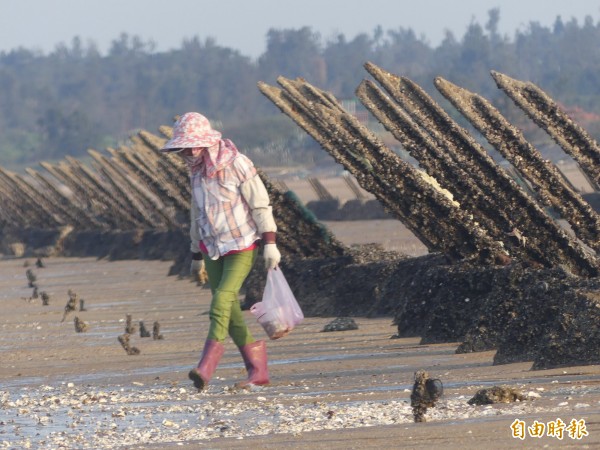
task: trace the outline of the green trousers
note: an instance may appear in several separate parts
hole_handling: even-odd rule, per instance
[[[229,333],[237,347],[252,343],[255,341],[245,322],[238,297],[240,290],[254,263],[258,250],[254,249],[225,256],[215,260],[210,259],[207,255],[203,255],[207,274],[212,293],[212,298],[209,315],[210,319],[210,327],[207,339],[223,342]]]

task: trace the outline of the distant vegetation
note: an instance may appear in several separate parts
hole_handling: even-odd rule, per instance
[[[367,76],[362,64],[371,61],[389,71],[412,79],[437,98],[431,81],[437,75],[488,98],[515,123],[519,124],[544,146],[547,141],[498,90],[489,74],[494,69],[517,79],[534,82],[567,108],[592,135],[600,136],[600,23],[588,16],[582,24],[573,19],[565,23],[559,16],[552,27],[544,27],[534,22],[511,37],[498,34],[500,10],[492,9],[484,26],[473,21],[460,39],[449,33],[436,49],[409,29],[384,30],[380,28],[348,40],[344,35],[325,41],[309,27],[268,31],[266,51],[256,61],[234,50],[219,46],[213,40],[196,38],[183,42],[180,49],[161,53],[155,52],[152,44],[125,33],[116,39],[106,55],[101,55],[93,43],[85,45],[76,36],[69,45],[61,45],[48,55],[21,48],[0,53],[0,165],[12,169],[60,159],[67,155],[83,157],[89,148],[115,147],[132,132],[141,128],[155,132],[160,125],[171,125],[173,116],[191,110],[201,111],[262,166],[314,162],[328,157],[286,117],[261,95],[256,86],[259,81],[275,84],[277,76],[300,77],[342,99],[353,99],[355,87]]]

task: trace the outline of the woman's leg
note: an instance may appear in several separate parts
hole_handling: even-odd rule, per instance
[[[193,382],[195,387],[200,390],[205,389],[217,367],[224,352],[224,347],[222,342],[214,339],[207,338],[197,367],[193,369],[189,372],[188,376]],[[222,259],[213,261],[205,257],[205,268],[209,277],[209,281],[213,295],[221,277],[223,263]]]
[[[211,290],[211,294],[214,295],[215,291],[219,284],[222,275],[223,265],[223,257],[216,260],[210,259],[207,255],[203,254],[203,258],[206,272],[207,272],[209,284]]]
[[[228,332],[235,344],[239,347],[254,342],[254,338],[245,321],[243,315],[239,301],[235,301],[232,307],[230,323]]]
[[[236,344],[240,346],[255,342],[244,320],[238,298],[239,292],[252,267],[256,256],[257,250],[238,252],[221,258],[215,261],[205,257],[205,264],[213,295],[210,310],[210,324],[208,339],[223,342],[229,333]]]

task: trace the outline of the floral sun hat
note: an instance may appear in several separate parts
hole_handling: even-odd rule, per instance
[[[206,147],[211,147],[219,142],[221,138],[221,133],[212,129],[208,119],[202,115],[196,112],[188,112],[181,116],[175,123],[173,129],[173,136],[164,146],[160,151],[167,152],[179,151],[185,148]]]

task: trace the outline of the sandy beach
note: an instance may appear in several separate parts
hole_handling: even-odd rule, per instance
[[[271,385],[248,391],[237,391],[233,384],[246,375],[236,346],[227,340],[225,355],[209,388],[199,394],[187,379],[187,372],[197,361],[208,327],[209,291],[188,280],[167,276],[170,261],[109,261],[92,258],[44,258],[44,268],[35,267],[35,258],[0,259],[0,301],[3,307],[0,322],[0,449],[31,449],[298,448],[598,448],[600,444],[600,366],[588,366],[532,371],[530,362],[492,366],[493,352],[454,354],[458,343],[419,345],[419,337],[394,339],[396,329],[390,317],[370,318],[354,317],[359,329],[340,332],[321,332],[336,317],[309,317],[288,336],[267,343],[270,360]],[[421,368],[444,383],[444,397],[426,413],[426,423],[414,423],[409,399],[415,372]],[[528,399],[516,403],[472,406],[467,403],[478,390],[496,385],[518,388]],[[365,234],[364,227],[383,227],[388,236],[398,224],[392,220],[381,224],[350,224],[354,231],[337,223],[331,228],[348,245]],[[137,329],[129,341],[140,353],[129,356],[116,338],[124,334],[128,313]],[[387,248],[423,251],[399,229],[395,239],[385,243]],[[83,299],[86,311],[72,310],[62,322],[69,289]],[[27,268],[34,272],[39,291],[49,294],[49,305],[43,306],[40,298],[34,299],[26,275]],[[139,320],[149,329],[158,321],[163,339],[139,336]],[[247,319],[256,338],[267,337],[248,311]],[[75,332],[75,316],[88,326],[85,332]]]

